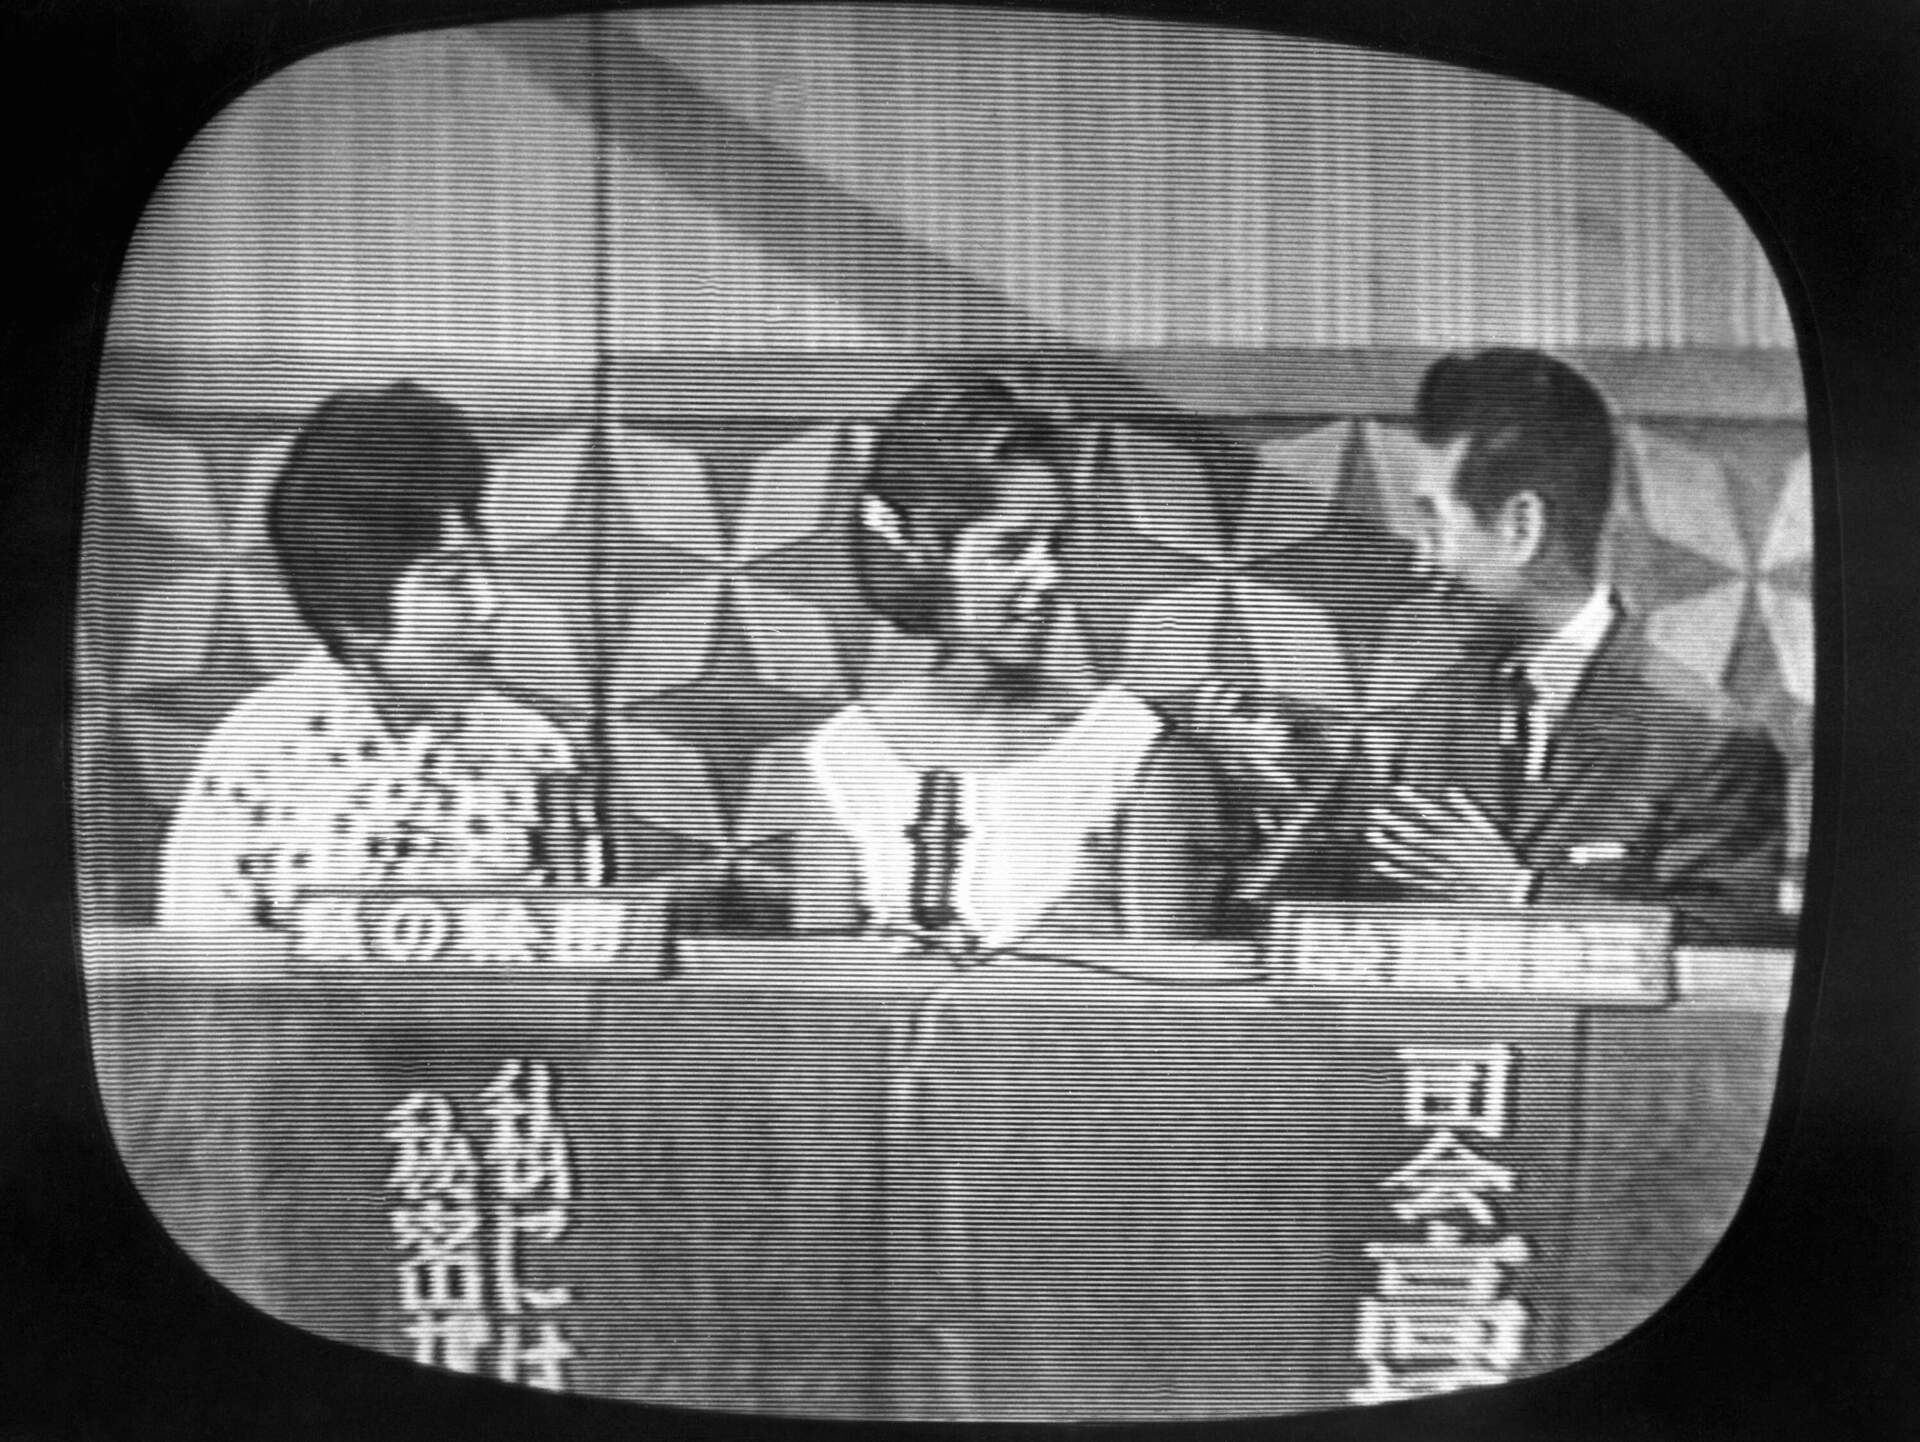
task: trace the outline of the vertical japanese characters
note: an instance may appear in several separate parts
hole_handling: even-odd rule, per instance
[[[1348,1394],[1355,1403],[1381,1403],[1505,1381],[1523,1355],[1529,1313],[1519,1299],[1503,1294],[1510,1269],[1528,1261],[1531,1252],[1525,1238],[1504,1232],[1492,1199],[1515,1190],[1515,1173],[1471,1149],[1464,1135],[1497,1142],[1506,1133],[1515,1051],[1503,1042],[1479,1046],[1406,1046],[1396,1050],[1404,1081],[1404,1125],[1429,1133],[1418,1153],[1380,1185],[1395,1196],[1390,1209],[1399,1221],[1418,1230],[1414,1239],[1370,1243],[1365,1250],[1375,1267],[1374,1292],[1361,1300],[1355,1354],[1366,1370],[1366,1382]]]
[[[565,1364],[577,1355],[563,1325],[573,1291],[566,1285],[536,1285],[529,1275],[534,1249],[560,1241],[569,1224],[576,1179],[568,1141],[554,1105],[553,1075],[545,1063],[508,1060],[479,1097],[479,1116],[488,1126],[478,1152],[451,1100],[441,1092],[412,1092],[390,1111],[385,1136],[395,1150],[386,1190],[395,1203],[387,1212],[399,1261],[399,1299],[415,1361],[466,1373],[490,1366],[500,1379],[554,1391],[566,1391]]]

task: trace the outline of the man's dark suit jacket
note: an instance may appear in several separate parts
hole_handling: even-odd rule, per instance
[[[1707,705],[1685,699],[1653,676],[1663,663],[1633,619],[1621,617],[1595,656],[1573,701],[1552,732],[1545,776],[1527,786],[1511,816],[1507,812],[1499,738],[1503,705],[1492,658],[1467,656],[1383,720],[1398,779],[1431,792],[1460,788],[1498,820],[1536,880],[1535,904],[1642,903],[1671,908],[1679,942],[1693,944],[1776,942],[1785,937],[1778,901],[1784,859],[1786,774],[1780,751],[1768,738],[1726,725]],[[1362,832],[1370,794],[1364,785],[1346,784],[1331,809],[1329,822],[1303,849],[1305,889],[1373,899],[1412,898],[1369,870]]]

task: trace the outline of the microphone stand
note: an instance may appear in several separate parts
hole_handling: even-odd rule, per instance
[[[959,818],[959,778],[950,770],[934,768],[920,775],[915,819],[904,829],[912,848],[913,862],[910,889],[910,914],[921,949],[945,956],[956,968],[970,967],[985,958],[977,938],[961,919],[953,897],[960,856],[968,831]]]

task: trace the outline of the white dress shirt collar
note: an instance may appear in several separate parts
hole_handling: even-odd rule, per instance
[[[1617,614],[1610,586],[1599,584],[1577,612],[1525,662],[1525,671],[1536,698],[1535,706],[1549,717],[1558,718],[1570,706],[1596,653],[1607,638]]]

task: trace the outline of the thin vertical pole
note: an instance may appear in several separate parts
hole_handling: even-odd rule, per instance
[[[614,621],[607,593],[607,522],[611,499],[610,415],[612,358],[609,337],[609,174],[605,29],[609,18],[597,12],[588,18],[592,146],[593,367],[590,428],[586,456],[586,509],[591,531],[588,541],[589,657],[589,756],[593,846],[597,848],[599,880],[607,884],[617,880],[610,822],[612,762],[609,728],[609,673],[614,649],[611,631]]]

